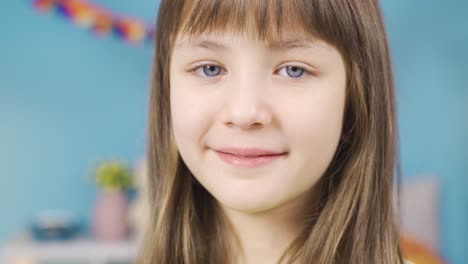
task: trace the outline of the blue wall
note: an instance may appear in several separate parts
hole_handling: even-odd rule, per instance
[[[409,178],[425,174],[436,174],[440,180],[442,192],[440,213],[442,238],[441,244],[443,253],[452,263],[468,263],[468,254],[466,250],[468,231],[468,152],[468,18],[468,2],[451,0],[442,2],[434,1],[414,0],[410,1],[383,1],[384,12],[386,19],[394,63],[400,131],[402,168],[404,177]]]
[[[78,214],[85,221],[95,194],[95,186],[90,175],[91,170],[101,159],[118,158],[133,162],[145,153],[145,130],[149,73],[152,51],[150,45],[133,47],[114,38],[96,38],[87,31],[77,28],[66,20],[51,13],[41,14],[32,9],[31,1],[1,1],[0,8],[0,178],[0,240],[19,228],[38,211],[47,209],[70,210]],[[101,1],[101,3],[112,7],[115,11],[142,17],[150,22],[154,21],[158,3],[152,1]]]
[[[148,83],[152,51],[150,45],[132,47],[112,38],[99,39],[52,14],[41,15],[31,9],[28,1],[2,1],[0,8],[0,241],[22,226],[37,211],[45,209],[57,209],[72,210],[85,220],[96,191],[89,174],[96,162],[104,158],[117,157],[133,162],[144,154]],[[468,195],[465,191],[468,186],[468,84],[468,15],[468,2],[452,0],[443,2],[416,0],[382,1],[394,61],[400,122],[402,163],[404,176],[409,178],[428,173],[437,174],[442,184],[442,253],[453,263],[466,263],[468,256],[464,246],[468,232]],[[107,6],[117,12],[131,14],[153,22],[157,9],[157,1],[126,1],[102,0],[97,2]]]

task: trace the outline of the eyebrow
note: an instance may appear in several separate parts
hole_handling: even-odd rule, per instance
[[[309,49],[315,46],[314,41],[297,39],[286,39],[288,40],[283,40],[268,42],[267,46],[269,50],[278,51],[294,49]],[[224,51],[229,49],[225,44],[206,39],[196,39],[198,40],[186,41],[182,42],[177,45],[179,47],[185,47],[185,46],[193,48],[199,48],[218,51]]]
[[[308,40],[292,39],[288,39],[286,40],[274,41],[267,44],[269,45],[267,45],[269,49],[274,50],[278,50],[297,49],[308,49],[312,48],[317,45],[315,41]]]
[[[209,40],[205,39],[201,39],[199,40],[187,41],[183,42],[178,45],[180,47],[186,47],[184,46],[190,47],[206,49],[213,50],[228,50],[228,47],[225,45],[224,44]]]

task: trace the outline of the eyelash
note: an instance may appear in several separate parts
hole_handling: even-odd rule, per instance
[[[285,65],[278,70],[274,71],[277,72],[282,69],[289,67],[295,67],[300,69],[304,71],[304,72],[301,76],[294,78],[295,77],[284,76],[284,77],[295,80],[299,80],[315,75],[310,71],[308,70],[303,67],[295,65]],[[207,66],[213,66],[221,68],[222,72],[224,70],[221,66],[214,64],[201,64],[203,65],[199,65],[189,70],[189,72],[196,74],[195,71],[199,70],[197,69],[202,69]],[[211,79],[213,79],[219,76],[220,76],[220,74],[212,77],[208,76],[202,76],[196,75],[202,78]]]

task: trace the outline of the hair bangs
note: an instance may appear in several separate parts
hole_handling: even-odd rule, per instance
[[[310,17],[310,9],[315,1],[307,0],[258,0],[254,1],[242,0],[187,0],[183,6],[181,17],[186,18],[177,26],[175,34],[187,35],[190,37],[196,37],[205,33],[242,34],[247,34],[264,42],[269,42],[275,40],[284,39],[289,33],[300,34],[309,39],[323,38],[324,34],[320,34],[315,25],[324,23],[313,23],[320,19]]]

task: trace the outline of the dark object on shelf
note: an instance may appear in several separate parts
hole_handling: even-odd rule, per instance
[[[76,219],[72,216],[64,212],[47,211],[41,213],[32,221],[30,225],[30,229],[31,233],[36,240],[45,241],[61,241],[73,239],[79,233],[80,229],[80,225]]]

